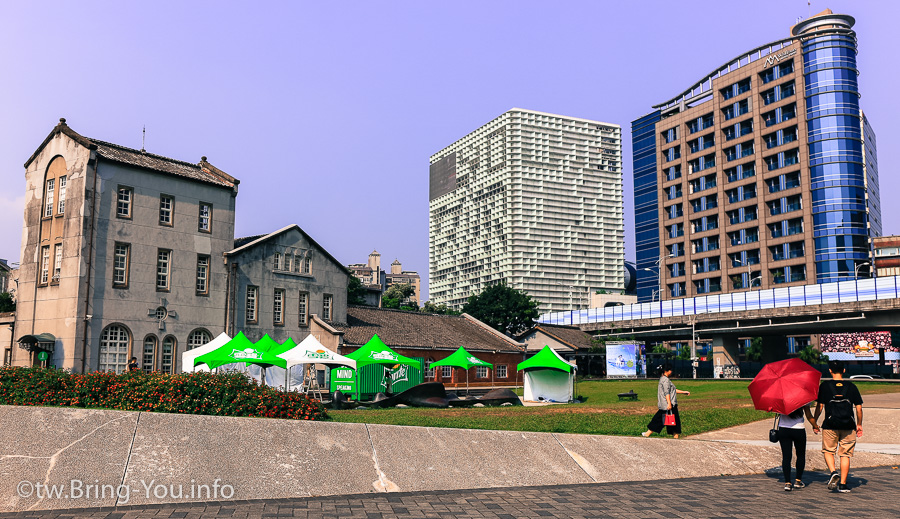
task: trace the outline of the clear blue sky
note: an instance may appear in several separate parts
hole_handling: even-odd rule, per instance
[[[205,154],[212,163],[241,180],[236,226],[238,236],[269,232],[297,222],[342,263],[362,262],[377,248],[385,265],[396,259],[428,280],[428,156],[514,106],[620,124],[624,135],[626,251],[634,257],[630,122],[739,54],[766,42],[787,36],[796,19],[827,8],[857,17],[861,103],[877,133],[885,234],[900,234],[900,204],[893,204],[900,153],[897,78],[899,1],[814,1],[810,9],[805,0],[703,1],[451,1],[399,2],[168,2],[6,2],[0,23],[0,258],[19,261],[24,193],[24,162],[62,116],[80,134],[136,148],[141,147],[141,128],[147,126],[147,151],[195,163]]]

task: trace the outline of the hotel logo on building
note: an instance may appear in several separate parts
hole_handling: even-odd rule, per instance
[[[782,60],[795,55],[797,51],[796,47],[795,49],[786,50],[782,52],[772,55],[766,58],[765,64],[763,68],[765,68],[778,62]]]

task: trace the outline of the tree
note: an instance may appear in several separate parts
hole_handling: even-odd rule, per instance
[[[760,361],[762,358],[762,337],[755,337],[751,339],[751,344],[746,353],[748,360],[753,361]]]
[[[365,298],[366,290],[359,278],[351,274],[349,279],[347,291],[347,299],[348,305],[367,305]]]
[[[507,286],[504,282],[486,287],[479,295],[471,295],[462,310],[491,327],[507,335],[512,336],[533,327],[539,315],[538,303],[526,293]]]
[[[811,365],[822,364],[826,364],[829,360],[827,356],[811,345],[808,344],[799,351],[799,358]]]
[[[0,312],[12,312],[16,310],[16,305],[11,294],[8,292],[0,293]]]
[[[410,283],[401,283],[392,285],[387,289],[382,297],[382,307],[385,308],[418,311],[418,307],[413,303],[408,300],[410,296],[414,294],[415,290]]]
[[[436,305],[430,301],[426,301],[421,311],[425,313],[439,314],[444,315],[458,315],[460,312],[454,311],[449,308],[444,304]]]
[[[690,346],[686,344],[682,344],[678,350],[677,354],[675,358],[681,360],[691,360],[691,350]]]

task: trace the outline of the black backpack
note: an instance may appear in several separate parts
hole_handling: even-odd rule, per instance
[[[851,401],[846,397],[844,389],[837,387],[837,382],[834,382],[832,398],[826,404],[826,418],[829,428],[841,430],[854,428],[855,424],[853,411],[854,407]]]

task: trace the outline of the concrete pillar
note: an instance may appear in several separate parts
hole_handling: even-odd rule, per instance
[[[739,362],[739,356],[738,337],[731,335],[712,336],[712,357],[714,369],[719,366],[737,365]]]
[[[775,335],[771,336],[762,336],[762,363],[769,363],[785,359],[788,357],[786,336],[780,335]]]

